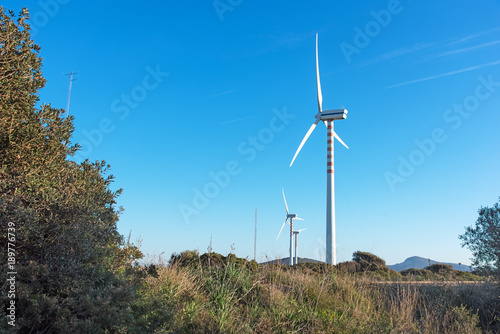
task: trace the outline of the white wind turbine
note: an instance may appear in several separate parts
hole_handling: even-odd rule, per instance
[[[333,120],[339,120],[346,119],[348,110],[344,109],[322,110],[322,97],[319,72],[318,57],[318,36],[316,33],[316,65],[317,87],[318,112],[315,116],[316,120],[309,129],[299,146],[291,162],[290,167],[291,167],[296,157],[318,123],[322,120],[327,128],[327,191],[326,234],[326,263],[332,264],[336,264],[335,231],[335,200],[334,177],[334,142],[333,138],[335,138],[348,149],[348,147],[333,130]]]
[[[289,264],[293,266],[293,220],[295,219],[299,220],[303,220],[302,218],[298,218],[296,214],[290,214],[288,208],[284,192],[283,188],[282,190],[287,216],[281,228],[277,238],[277,241],[287,221],[289,220],[290,228],[290,251]]]
[[[303,228],[303,229],[295,231],[293,231],[293,233],[295,237],[295,264],[298,264],[298,257],[297,253],[298,243],[298,234],[303,231],[307,229],[305,228]]]

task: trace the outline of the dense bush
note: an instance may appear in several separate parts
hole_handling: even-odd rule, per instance
[[[354,273],[360,272],[362,267],[361,266],[359,262],[351,261],[347,261],[339,263],[336,266],[337,270],[341,272],[353,274]]]
[[[214,252],[206,253],[200,255],[198,251],[185,251],[179,254],[172,254],[168,264],[184,267],[215,267],[219,268],[229,263],[233,263],[238,267],[245,267],[254,270],[258,267],[257,261],[253,260],[249,261],[246,259],[236,257],[234,254],[230,253],[226,256]]]
[[[449,274],[454,272],[454,270],[452,266],[451,265],[439,263],[436,263],[424,268],[436,274],[445,275],[449,275]]]
[[[55,109],[48,105],[36,106],[39,90],[46,84],[41,72],[42,59],[39,55],[39,48],[31,39],[26,8],[17,16],[12,12],[7,13],[0,6],[0,223],[2,227],[0,239],[0,260],[4,266],[7,262],[7,240],[15,245],[16,296],[14,300],[6,295],[6,270],[0,271],[0,280],[3,284],[0,302],[3,309],[13,300],[16,305],[16,331],[20,333],[51,333],[120,332],[131,319],[130,304],[134,297],[133,262],[142,255],[136,247],[124,241],[116,226],[121,208],[116,208],[116,199],[122,190],[113,191],[109,188],[114,178],[109,173],[109,166],[103,161],[77,163],[68,159],[80,148],[70,142],[73,131],[73,119],[62,117],[64,110]],[[9,240],[7,232],[14,231],[15,240]],[[8,327],[3,320],[0,329],[5,331]]]
[[[407,278],[410,280],[421,281],[426,280],[430,280],[434,277],[432,272],[427,269],[423,269],[412,268],[401,271],[400,273],[402,276]]]
[[[384,270],[388,269],[384,260],[373,254],[366,252],[358,251],[353,254],[353,261],[359,263],[362,271],[369,271]]]
[[[325,263],[317,262],[301,262],[297,264],[292,267],[297,269],[295,270],[299,270],[312,271],[316,273],[324,273],[328,271],[328,267],[332,266],[330,265]],[[283,265],[284,271],[288,267],[287,265]]]
[[[470,272],[460,271],[456,271],[455,280],[460,281],[478,281],[485,280],[485,278],[474,274],[475,273]]]

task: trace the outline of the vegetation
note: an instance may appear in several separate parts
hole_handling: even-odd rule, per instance
[[[116,228],[120,208],[116,208],[116,197],[122,192],[109,189],[114,176],[108,174],[109,166],[103,161],[76,163],[66,158],[75,154],[79,147],[69,142],[73,131],[72,118],[62,118],[63,110],[54,109],[49,105],[36,106],[39,90],[46,84],[41,72],[42,59],[38,56],[39,48],[30,38],[27,10],[23,10],[17,19],[13,12],[6,13],[0,6],[0,185],[1,262],[5,269],[9,258],[15,272],[15,299],[7,297],[7,270],[0,271],[0,279],[3,285],[0,301],[5,310],[12,299],[15,303],[16,328],[18,333],[64,333],[120,331],[131,316],[130,304],[134,297],[134,288],[128,273],[132,270],[131,263],[142,254],[137,248],[124,240]],[[3,320],[0,329],[10,328]],[[11,254],[7,257],[8,241]]]
[[[465,234],[458,236],[462,241],[462,246],[466,246],[472,251],[473,257],[472,265],[485,273],[490,273],[500,277],[500,200],[491,207],[482,207],[478,210],[479,216],[474,227],[467,227]]]
[[[438,282],[481,278],[470,273],[457,272],[448,266],[435,264],[425,269],[412,269],[399,273],[389,269],[383,260],[373,254],[357,251],[352,260],[335,266],[318,263],[304,263],[291,267],[278,264],[262,265],[229,254],[225,256],[211,252],[200,255],[196,250],[172,255],[168,264],[138,265],[136,261],[142,257],[140,250],[117,232],[117,222],[121,209],[115,206],[120,191],[111,191],[113,176],[108,174],[109,166],[103,161],[77,163],[70,159],[80,147],[70,142],[73,129],[73,117],[62,118],[63,111],[44,105],[37,107],[38,92],[44,85],[38,47],[30,38],[27,9],[18,16],[0,7],[0,222],[1,226],[0,247],[5,250],[12,246],[12,255],[0,251],[1,264],[10,263],[16,272],[14,286],[7,282],[7,269],[0,272],[2,285],[0,304],[4,310],[15,301],[15,327],[4,321],[0,323],[0,332],[12,330],[18,333],[312,333],[494,333],[500,331],[500,287],[490,283],[471,285],[437,284],[426,285],[406,284],[399,281],[433,280]],[[464,239],[473,245],[480,233],[470,229]],[[482,215],[487,222],[494,214],[485,209]],[[13,287],[16,298],[9,297]]]
[[[197,333],[204,332],[227,333],[324,333],[328,332],[349,333],[495,333],[500,328],[497,322],[500,315],[498,296],[500,289],[493,284],[465,285],[442,284],[422,285],[398,283],[382,284],[370,277],[360,266],[342,264],[332,266],[319,263],[302,263],[292,267],[280,264],[254,265],[231,254],[225,256],[215,253],[199,255],[198,251],[187,251],[172,256],[168,265],[160,264],[143,280],[136,303],[133,307],[137,321],[130,329],[130,333]],[[425,270],[438,282],[443,282],[439,265]],[[378,263],[377,257],[368,253],[355,252],[354,258],[359,259],[359,254]],[[346,271],[346,267],[360,268],[353,273]],[[376,272],[384,268],[368,265]]]
[[[348,273],[358,277],[364,277],[369,278],[375,281],[385,282],[390,281],[394,282],[405,281],[430,281],[438,282],[448,281],[478,281],[485,280],[485,277],[474,274],[470,272],[455,270],[449,265],[436,263],[423,269],[418,269],[414,268],[408,269],[398,272],[387,267],[384,260],[371,253],[358,251],[353,254],[353,261],[348,261],[340,263],[336,266],[336,270],[342,273]]]

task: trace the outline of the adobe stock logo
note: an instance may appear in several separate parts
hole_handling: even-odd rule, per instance
[[[387,9],[384,9],[377,11],[371,9],[370,14],[372,16],[373,20],[368,21],[362,30],[358,25],[353,28],[355,33],[352,44],[341,42],[339,46],[348,64],[352,61],[351,56],[354,54],[358,54],[371,43],[372,39],[376,37],[381,33],[382,29],[387,27],[391,23],[393,16],[401,13],[404,9],[399,0],[389,0],[387,4]]]
[[[386,171],[384,177],[389,188],[394,192],[397,184],[402,183],[414,174],[417,168],[423,164],[428,158],[436,152],[438,145],[444,143],[448,138],[446,128],[438,127],[431,131],[431,133],[426,139],[414,139],[415,149],[405,156],[401,155],[398,156],[398,165],[396,172]],[[454,103],[452,107],[444,111],[442,118],[445,123],[450,126],[452,130],[456,130],[460,128],[464,120],[470,117],[473,113],[479,109],[481,102],[490,98],[500,85],[500,82],[493,80],[492,73],[486,78],[480,75],[478,78],[479,84],[476,85],[474,93],[465,97],[461,103]]]
[[[220,21],[224,21],[224,14],[227,12],[233,12],[235,8],[236,7],[240,5],[243,1],[244,0],[214,0],[213,2],[213,6],[216,12],[219,17]]]
[[[63,6],[71,1],[69,0],[41,0],[37,2],[41,9],[33,14],[30,14],[31,30],[31,34],[33,38],[38,32],[39,28],[45,27],[49,23],[50,19],[58,15],[62,4]]]
[[[141,84],[134,86],[128,94],[123,93],[120,97],[113,100],[110,107],[112,112],[118,114],[118,118],[123,121],[129,116],[132,110],[138,107],[140,102],[144,101],[147,97],[149,92],[151,92],[157,88],[165,79],[170,73],[161,71],[158,64],[154,70],[151,66],[146,66],[145,71],[146,69],[147,74],[143,76]],[[94,148],[98,146],[103,142],[105,135],[112,133],[115,129],[115,125],[112,119],[104,117],[100,120],[98,126],[90,130],[85,129],[81,132],[86,139],[79,141],[81,148],[75,155],[80,158],[86,157],[91,154]]]
[[[209,206],[211,200],[216,198],[221,192],[229,186],[232,179],[243,171],[243,168],[241,159],[229,160],[225,165],[223,169],[216,172],[210,171],[208,174],[209,181],[202,186],[193,188],[193,196],[190,204],[180,203],[178,208],[185,223],[190,224],[192,216],[196,216]],[[251,135],[237,145],[236,149],[239,156],[249,163],[255,160],[260,152],[262,151],[272,143],[278,133],[282,132],[290,122],[291,119],[295,118],[295,115],[287,113],[286,106],[283,110],[273,109],[273,115],[269,121],[268,126],[261,128],[256,135]]]

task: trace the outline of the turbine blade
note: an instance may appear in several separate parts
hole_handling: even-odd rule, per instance
[[[286,209],[286,210],[288,216],[289,212],[285,196],[283,188],[282,187],[283,198],[284,196],[284,201]]]
[[[304,221],[304,219],[296,217],[293,219],[300,220]]]
[[[305,143],[316,126],[320,120],[319,119],[315,121],[309,129],[299,146],[294,156],[290,165],[290,167],[291,167],[298,154]]]
[[[276,240],[278,240],[279,237],[288,219],[288,217],[287,217],[284,222],[281,228]]]
[[[333,134],[336,139],[344,146],[348,149],[349,149],[349,148],[336,133],[333,131]]]
[[[318,54],[318,34],[316,34],[316,62],[317,86],[317,90],[318,108],[319,112],[322,112],[322,95],[320,81],[319,69]]]
[[[299,230],[296,232],[300,232],[299,233],[307,229],[305,228]]]

